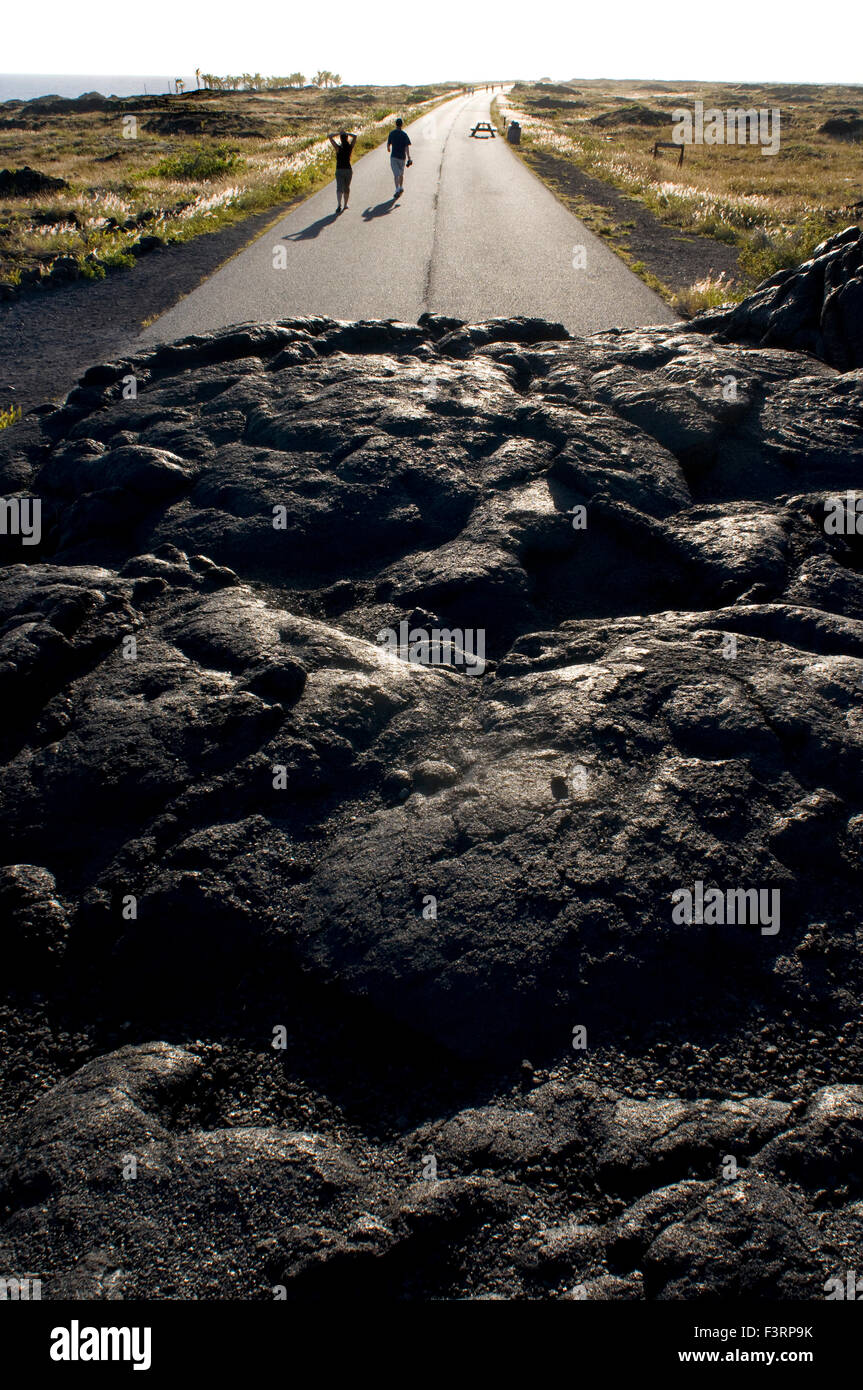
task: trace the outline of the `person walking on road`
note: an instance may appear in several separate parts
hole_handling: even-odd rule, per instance
[[[334,133],[327,136],[336,151],[336,173],[337,215],[348,208],[352,175],[351,159],[354,146],[358,135],[341,130],[338,134],[338,142]]]
[[[387,142],[387,149],[390,153],[390,160],[395,186],[394,198],[398,198],[404,192],[404,175],[406,163],[409,167],[412,162],[408,153],[412,142],[403,128],[403,118],[396,118],[396,128],[390,132]]]

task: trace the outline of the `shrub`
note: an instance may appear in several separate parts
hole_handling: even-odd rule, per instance
[[[739,258],[740,269],[754,285],[783,269],[791,269],[808,258],[818,243],[830,235],[832,229],[826,220],[816,219],[806,221],[795,227],[768,231],[761,228],[752,234],[740,251]]]
[[[184,151],[177,155],[164,158],[156,167],[155,172],[159,177],[180,181],[196,182],[205,181],[228,173],[242,166],[243,162],[239,155],[226,145],[216,145],[206,150],[198,143],[193,149]]]

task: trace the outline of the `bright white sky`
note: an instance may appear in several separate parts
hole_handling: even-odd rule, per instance
[[[863,81],[863,3],[859,0],[835,0],[820,13],[755,0],[671,5],[638,0],[547,0],[541,5],[525,0],[444,0],[365,6],[338,0],[152,0],[143,5],[110,0],[88,0],[84,7],[61,0],[40,0],[39,5],[9,5],[3,23],[3,68],[20,73],[94,74],[193,73],[196,67],[220,74],[248,71],[284,75],[297,69],[309,76],[320,68],[331,69],[349,83],[410,84],[451,79],[596,77],[850,83]]]

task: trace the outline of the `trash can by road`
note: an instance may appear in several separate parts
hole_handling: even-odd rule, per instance
[[[507,140],[513,144],[520,144],[521,132],[520,122],[511,121],[507,129]]]

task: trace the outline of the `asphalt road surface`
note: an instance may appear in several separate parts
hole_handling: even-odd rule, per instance
[[[388,154],[381,146],[355,162],[349,210],[337,218],[334,182],[301,204],[143,331],[142,342],[166,341],[236,323],[317,314],[340,319],[383,318],[414,321],[426,310],[472,321],[521,314],[546,317],[578,333],[674,321],[673,312],[535,178],[503,139],[469,138],[475,122],[490,119],[491,94],[479,93],[450,101],[411,125],[413,167],[406,171],[404,195],[396,201]]]

